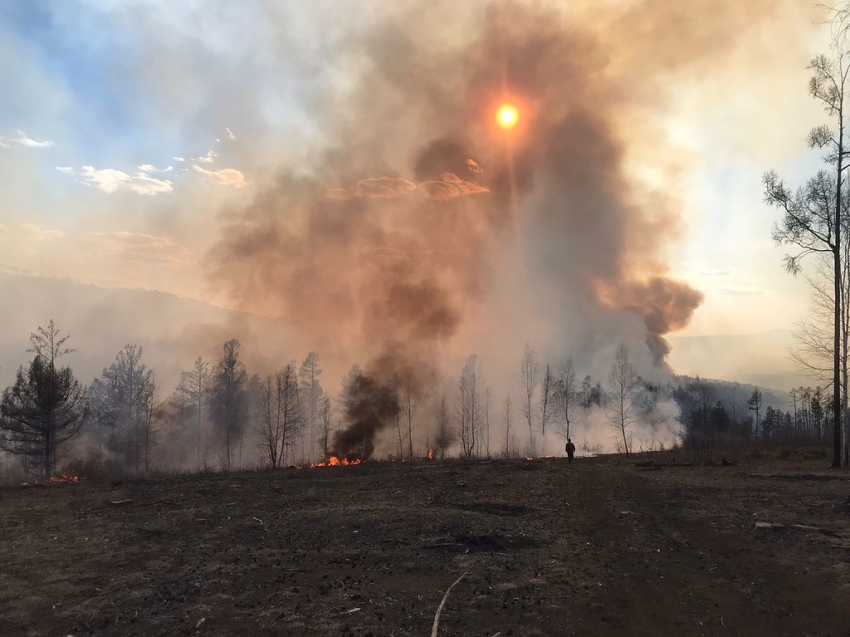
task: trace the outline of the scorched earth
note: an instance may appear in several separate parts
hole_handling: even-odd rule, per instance
[[[391,463],[368,462],[358,466],[202,475],[98,484],[95,480],[0,489],[0,636],[155,635],[430,635],[436,611],[448,587],[466,573],[449,594],[439,620],[439,635],[607,635],[846,636],[850,634],[850,486],[846,473],[821,471],[825,463],[743,460],[733,467],[643,466],[613,458],[565,460]],[[653,457],[656,464],[672,461],[667,453]]]

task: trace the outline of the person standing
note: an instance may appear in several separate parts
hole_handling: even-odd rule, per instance
[[[566,445],[565,450],[567,454],[569,463],[573,462],[575,451],[575,446],[569,438]]]

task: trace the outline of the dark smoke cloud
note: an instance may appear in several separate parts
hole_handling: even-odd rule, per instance
[[[233,218],[210,256],[215,284],[224,288],[248,310],[298,319],[307,348],[322,350],[324,360],[370,360],[360,382],[364,401],[349,409],[341,448],[372,453],[374,436],[395,413],[390,388],[393,377],[413,377],[419,393],[437,378],[439,354],[487,296],[500,265],[523,245],[529,290],[551,310],[552,325],[572,325],[589,334],[601,328],[589,318],[607,312],[633,314],[645,323],[644,339],[659,363],[668,350],[662,335],[685,326],[702,299],[701,293],[668,276],[661,250],[675,236],[681,214],[674,197],[652,192],[628,175],[631,161],[676,152],[647,113],[663,108],[671,81],[717,63],[743,31],[774,5],[766,0],[741,3],[701,0],[685,3],[645,0],[599,8],[597,3],[581,4],[570,14],[542,3],[494,2],[456,23],[446,20],[453,3],[407,1],[371,18],[369,29],[340,40],[339,60],[361,60],[352,90],[329,101],[346,106],[320,123],[332,148],[312,163],[317,169],[307,178],[282,169],[278,181],[260,192],[253,204]],[[510,134],[495,128],[494,110],[505,98],[520,107],[520,123]],[[516,352],[533,335],[516,335]],[[595,335],[610,342],[620,334]]]

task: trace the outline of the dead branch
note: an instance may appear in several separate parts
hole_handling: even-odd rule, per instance
[[[451,591],[465,576],[468,572],[464,572],[446,591],[436,612],[432,628],[431,637],[437,637],[440,617],[442,611],[445,605]]]

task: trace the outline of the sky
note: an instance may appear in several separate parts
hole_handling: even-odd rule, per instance
[[[355,9],[344,3],[219,2],[148,0],[47,0],[36,2],[0,1],[0,212],[0,266],[8,271],[72,279],[104,286],[155,289],[228,307],[233,301],[210,277],[207,256],[229,221],[279,178],[282,165],[292,174],[310,174],[318,151],[331,143],[322,127],[329,110],[345,112],[346,104],[334,100],[349,91],[362,61],[354,55],[337,56],[350,34],[393,12],[377,2],[363,2]],[[648,142],[631,159],[635,176],[676,197],[680,221],[664,249],[670,274],[704,293],[704,301],[687,324],[672,335],[743,334],[790,328],[805,315],[806,285],[782,271],[782,250],[771,241],[771,226],[779,216],[762,202],[761,174],[774,167],[792,184],[801,184],[819,165],[818,153],[805,148],[806,131],[828,120],[807,94],[807,61],[825,49],[828,34],[808,2],[787,0],[766,3],[771,11],[748,31],[741,50],[719,67],[701,67],[679,81],[662,107],[650,114],[676,145],[676,156],[654,157]],[[458,8],[457,25],[471,19],[488,4],[475,1]]]

